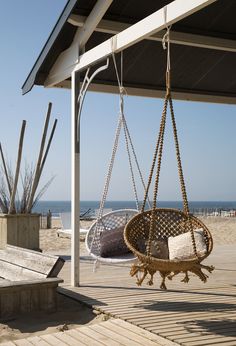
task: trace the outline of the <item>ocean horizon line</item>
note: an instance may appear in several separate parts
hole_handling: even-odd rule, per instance
[[[62,213],[71,212],[71,201],[66,200],[66,201],[59,200],[53,201],[47,200],[39,201],[33,210],[40,213],[45,214],[49,211],[54,215],[58,215]],[[222,210],[236,210],[236,201],[189,201],[189,208],[191,212],[204,209],[207,210],[217,211]],[[136,201],[128,200],[107,200],[103,208],[112,210],[125,209],[137,209]],[[96,212],[100,207],[100,201],[90,200],[80,200],[80,211],[81,215],[85,214],[86,215],[96,214]],[[179,200],[177,201],[157,201],[157,207],[166,208],[172,208],[182,210],[183,208],[183,202]],[[139,206],[142,206],[142,201],[139,201]],[[150,207],[152,207],[152,201],[150,201]],[[145,205],[148,206],[148,204]]]
[[[236,199],[234,200],[206,200],[202,199],[204,200],[188,200],[188,202],[223,202],[232,203],[236,203]],[[44,202],[62,202],[71,203],[71,200],[67,200],[61,199],[63,200],[56,200],[50,199],[48,200],[41,200],[37,203]],[[127,200],[123,199],[125,200],[106,200],[106,202],[136,202],[133,200]],[[184,201],[180,200],[160,200],[157,202],[172,202],[181,203]],[[80,200],[80,202],[96,202],[100,203],[100,200]],[[142,202],[144,200],[139,200],[139,202]],[[151,200],[150,200],[151,202],[153,201]]]

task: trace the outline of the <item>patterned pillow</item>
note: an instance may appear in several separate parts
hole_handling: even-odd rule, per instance
[[[162,259],[169,259],[168,241],[167,238],[157,238],[156,240],[152,240],[151,243],[151,256]],[[141,239],[140,238],[137,242],[137,249],[142,253],[146,253],[147,240]]]
[[[101,248],[100,249],[100,253],[101,257],[110,257],[122,255],[126,254],[130,252],[129,248],[127,247],[125,243],[123,234],[124,232],[124,226],[114,229],[109,230],[105,230],[101,233],[100,240],[100,244]]]
[[[195,258],[195,256],[192,243],[191,233],[190,232],[186,232],[177,236],[168,238],[169,255],[169,259],[172,260],[186,260]],[[207,252],[207,248],[204,237],[204,232],[202,228],[194,230],[194,235],[196,246],[197,252],[199,256],[203,256]]]

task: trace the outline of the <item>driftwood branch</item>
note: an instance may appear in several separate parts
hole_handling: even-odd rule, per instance
[[[7,213],[8,212],[7,208],[1,198],[0,196],[0,207],[3,213]]]
[[[51,133],[49,139],[44,156],[43,157],[40,169],[38,176],[36,188],[35,193],[36,193],[39,181],[45,164],[47,157],[51,144],[53,138],[57,123],[57,119],[55,119]],[[33,195],[33,198],[31,208],[33,208],[33,207],[38,200],[43,194],[51,183],[54,178],[53,176],[52,180],[51,178],[48,183],[47,183],[36,197],[36,199]]]
[[[52,103],[49,103],[46,117],[44,127],[41,143],[38,159],[35,171],[35,174],[32,186],[31,194],[30,195],[27,208],[27,211],[29,214],[32,208],[34,198],[36,190],[38,185],[40,173],[40,169],[43,155],[44,149],[47,133],[49,123],[51,112],[52,107]]]
[[[22,175],[21,173],[22,189],[22,194],[19,206],[19,212],[22,213],[26,213],[27,209],[28,202],[31,190],[34,175],[34,171],[33,168],[28,165],[25,165],[24,171]]]
[[[57,124],[57,118],[54,123],[47,142],[49,124],[51,115],[52,103],[49,103],[45,119],[43,131],[37,161],[34,169],[30,168],[26,166],[24,174],[20,173],[25,130],[26,126],[26,121],[24,120],[22,124],[18,148],[18,152],[16,166],[14,174],[11,168],[7,163],[5,159],[2,147],[0,142],[0,161],[2,161],[2,168],[3,176],[0,181],[0,209],[4,213],[13,214],[17,212],[26,213],[30,213],[35,204],[49,186],[53,179],[52,179],[41,189],[37,195],[36,194],[39,183],[54,135]],[[21,178],[22,186],[22,193],[19,197],[17,189],[19,178]]]
[[[41,164],[40,171],[39,180],[40,178],[40,177],[42,173],[46,159],[50,148],[51,144],[54,134],[57,124],[57,119],[55,119],[51,133],[49,139],[45,153]]]
[[[0,152],[3,165],[5,176],[6,179],[9,192],[10,196],[11,194],[12,187],[11,186],[9,177],[7,168],[3,152],[1,142],[0,145]]]
[[[17,187],[20,169],[21,160],[22,154],[23,145],[25,129],[26,125],[26,121],[24,120],[23,119],[22,125],[20,137],[18,152],[17,162],[16,169],[13,186],[11,193],[10,204],[8,213],[11,214],[15,209],[15,198]]]

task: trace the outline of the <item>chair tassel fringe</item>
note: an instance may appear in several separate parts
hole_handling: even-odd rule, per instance
[[[165,281],[167,277],[170,281],[175,276],[181,273],[185,273],[185,277],[181,280],[181,282],[188,283],[190,279],[189,280],[189,276],[188,272],[190,272],[194,274],[199,277],[201,281],[206,282],[208,277],[202,270],[203,269],[207,270],[210,274],[214,270],[214,266],[208,266],[198,263],[193,264],[188,270],[184,271],[178,271],[174,272],[166,271],[161,271],[151,268],[153,267],[146,263],[138,263],[131,265],[131,268],[130,273],[131,277],[135,276],[137,280],[136,283],[139,286],[141,286],[144,280],[148,274],[150,275],[150,279],[146,282],[149,286],[153,285],[153,279],[155,272],[159,272],[162,279],[160,287],[160,289],[165,290],[167,289],[165,282]]]

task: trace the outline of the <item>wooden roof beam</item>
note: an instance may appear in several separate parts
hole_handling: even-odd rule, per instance
[[[159,32],[167,26],[175,23],[192,14],[217,1],[218,0],[191,0],[187,1],[183,0],[175,0],[163,8],[155,12],[142,20],[113,36],[113,42],[111,38],[81,55],[79,61],[77,61],[77,53],[74,49],[74,45],[73,45],[60,55],[50,72],[48,77],[45,82],[45,87],[51,87],[70,77],[72,72],[82,70],[104,59],[112,54],[112,52],[118,52],[127,48],[142,40]]]
[[[94,31],[96,27],[107,10],[110,6],[113,0],[97,0],[97,1],[94,7],[84,23],[83,22],[83,26],[79,27],[76,33],[72,43],[70,47],[61,53],[53,67],[51,73],[54,73],[55,70],[59,72],[59,81],[65,80],[67,75],[70,76],[71,72],[71,67],[78,63],[79,55],[79,51],[82,51],[84,46]],[[48,85],[46,81],[45,86],[53,86],[58,83],[53,83]]]
[[[203,35],[199,35],[174,31],[170,31],[170,39],[171,43],[190,46],[211,49],[233,52],[236,52],[236,40],[224,39],[216,37]],[[114,35],[130,27],[131,25],[126,23],[110,21],[111,20],[101,20],[97,26],[95,31]],[[82,27],[84,24],[87,18],[86,16],[76,15],[72,14],[67,21],[74,26]],[[148,40],[161,42],[165,32],[163,29],[162,31],[158,32],[152,36],[145,38]]]

